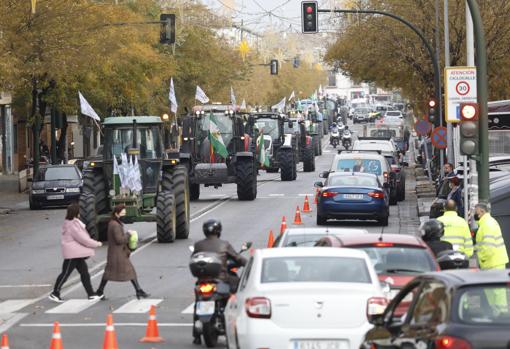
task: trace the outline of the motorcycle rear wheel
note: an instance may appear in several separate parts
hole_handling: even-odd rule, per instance
[[[218,340],[218,333],[215,324],[216,320],[213,316],[209,322],[204,322],[203,324],[203,328],[202,332],[204,340],[206,347],[211,348],[212,348],[216,347]]]

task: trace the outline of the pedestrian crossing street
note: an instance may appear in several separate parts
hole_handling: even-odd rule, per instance
[[[97,305],[98,306],[104,302],[99,300],[91,301],[87,299],[70,299],[60,304],[52,303],[51,304],[56,304],[43,312],[47,314],[79,314]],[[162,299],[132,299],[112,310],[113,314],[139,314],[148,313],[152,305],[157,306],[161,304],[164,300]],[[20,312],[28,312],[31,306],[41,300],[39,299],[21,299],[17,300],[7,300],[0,302],[0,315],[14,314]],[[194,302],[180,312],[182,314],[192,314],[193,312]]]

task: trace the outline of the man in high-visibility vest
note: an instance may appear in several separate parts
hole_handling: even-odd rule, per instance
[[[475,249],[478,258],[480,269],[484,270],[497,269],[505,269],[506,265],[509,261],[505,244],[498,222],[490,215],[488,204],[480,203],[475,206],[474,220],[478,222],[478,230],[476,236],[476,244]],[[485,291],[488,302],[496,313],[504,312],[508,312],[508,307],[506,289],[489,289]]]
[[[445,207],[445,211],[443,216],[436,218],[444,224],[444,234],[441,240],[446,241],[452,244],[455,250],[464,253],[469,259],[473,254],[473,242],[469,226],[465,219],[457,215],[457,206],[454,200],[447,200]]]

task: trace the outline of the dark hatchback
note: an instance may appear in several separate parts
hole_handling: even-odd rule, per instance
[[[508,270],[483,271],[463,270],[450,271],[425,274],[416,278],[403,288],[388,306],[382,315],[369,316],[369,322],[375,326],[366,334],[361,348],[407,348],[462,349],[495,349],[510,348],[510,276]],[[411,305],[403,315],[400,311],[402,302],[411,301]]]
[[[29,198],[30,209],[38,209],[44,207],[49,207],[64,206],[79,200],[82,186],[82,177],[78,168],[73,165],[48,165],[46,166],[41,166],[37,174],[33,180]]]

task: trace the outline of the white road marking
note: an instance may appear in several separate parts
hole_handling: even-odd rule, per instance
[[[7,300],[0,303],[0,314],[5,314],[14,313],[31,304],[35,302],[37,300],[31,299],[21,299],[17,300]]]
[[[310,193],[306,194],[298,194],[298,196],[303,197],[308,196],[312,196],[315,194],[311,194]]]
[[[0,326],[0,333],[4,333],[5,332],[11,327],[28,315],[30,313],[18,313],[14,314],[0,314],[1,325]]]
[[[281,197],[285,196],[285,194],[269,194],[269,197]]]
[[[85,310],[98,302],[100,300],[77,299],[71,299],[53,308],[46,311],[45,313],[52,314],[75,314],[79,313],[84,310]]]
[[[193,314],[194,310],[194,306],[195,304],[194,302],[192,303],[181,312],[181,314]]]
[[[20,285],[0,285],[0,288],[28,288],[45,287],[51,287],[54,285],[50,284],[24,284]]]
[[[125,304],[112,313],[131,313],[129,314],[138,313],[147,313],[152,305],[156,306],[164,300],[161,299],[144,299],[140,300],[133,300]]]
[[[105,323],[59,323],[60,327],[106,327]],[[22,323],[18,326],[27,328],[34,327],[32,328],[51,327],[55,325],[52,323]],[[113,327],[147,327],[147,322],[141,323],[119,323],[115,322]],[[158,323],[158,327],[190,327],[194,325],[191,323]]]

